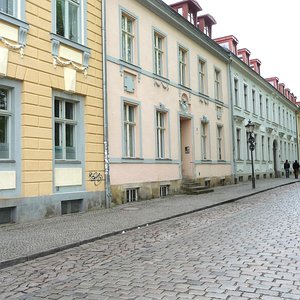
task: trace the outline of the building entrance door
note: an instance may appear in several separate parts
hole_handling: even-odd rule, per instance
[[[273,163],[275,178],[278,178],[279,176],[277,166],[277,142],[275,139],[273,142]]]
[[[185,179],[190,179],[194,177],[194,170],[193,155],[192,134],[192,120],[188,118],[180,117],[180,132],[181,154],[181,166],[182,178]]]

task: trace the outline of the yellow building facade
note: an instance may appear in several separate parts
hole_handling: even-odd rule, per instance
[[[101,1],[80,0],[75,2],[66,0],[16,1],[10,0],[0,2],[0,223],[15,222],[22,222],[100,207],[104,204],[105,195],[104,189],[103,108],[102,73]]]

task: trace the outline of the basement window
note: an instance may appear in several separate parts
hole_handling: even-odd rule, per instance
[[[133,202],[138,201],[138,188],[134,188],[132,189],[127,189],[126,192],[126,202]]]
[[[16,207],[7,207],[3,208],[0,208],[0,224],[4,224],[13,223],[15,222],[15,219]]]
[[[73,200],[61,201],[61,213],[62,215],[67,214],[77,213],[82,211],[82,208],[83,200],[81,199],[77,200]]]
[[[168,196],[169,192],[169,185],[163,185],[161,186],[160,187],[160,197],[164,197]]]

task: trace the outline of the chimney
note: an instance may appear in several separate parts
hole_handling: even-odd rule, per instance
[[[218,23],[216,21],[211,15],[207,14],[206,15],[198,16],[197,19],[197,24],[198,28],[208,36],[211,38],[212,38],[212,26]]]
[[[220,45],[221,46],[229,50],[236,55],[237,55],[237,48],[238,40],[235,36],[231,35],[229,36],[227,36],[214,39],[214,41]]]
[[[241,60],[246,64],[249,66],[250,64],[250,56],[251,52],[246,48],[242,48],[244,49],[239,49],[238,51],[238,55]]]
[[[284,96],[285,92],[285,84],[283,83],[279,83],[279,90]]]
[[[177,2],[173,4],[170,5],[171,8],[176,11],[191,23],[195,26],[197,26],[197,13],[203,9],[201,7],[196,0],[185,0],[183,1]]]
[[[254,59],[250,60],[250,66],[256,73],[260,74],[260,70],[261,62],[259,59]]]
[[[277,77],[272,77],[268,78],[265,78],[266,82],[267,81],[277,89],[278,89],[279,78]]]

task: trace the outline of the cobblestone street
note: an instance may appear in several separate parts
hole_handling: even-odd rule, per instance
[[[278,188],[235,202],[143,227],[52,255],[0,270],[0,299],[155,299],[288,299],[300,299],[300,193],[297,185]]]

